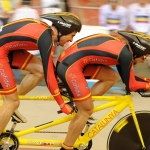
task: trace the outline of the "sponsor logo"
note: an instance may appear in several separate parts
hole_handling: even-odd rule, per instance
[[[24,43],[15,43],[17,44],[12,44],[8,45],[8,47],[6,48],[11,49],[19,47],[28,47],[28,44]]]
[[[92,129],[88,132],[88,137],[91,138],[92,138],[101,130],[110,122],[116,117],[119,112],[116,110],[112,110],[108,115],[96,124],[94,128],[90,128]]]
[[[26,144],[29,145],[42,145],[40,146],[47,145],[52,145],[59,146],[60,148],[61,144],[57,142],[45,142],[37,140],[27,140]]]
[[[75,78],[76,77],[75,74],[72,73],[68,75],[72,78]]]
[[[83,62],[85,65],[88,64],[88,59],[84,59]]]
[[[73,73],[69,74],[69,75],[71,78],[71,82],[74,88],[76,95],[79,96],[81,95],[80,88],[78,85],[77,80],[74,78],[76,78],[75,74],[71,74]]]
[[[0,68],[0,74],[2,77],[6,86],[7,87],[11,86],[10,85],[8,78],[8,75],[7,77],[4,71],[4,69]]]
[[[58,94],[59,93],[59,89],[58,88],[53,92],[56,94]]]
[[[146,48],[144,46],[137,44],[139,43],[134,42],[133,43],[135,46],[143,51],[145,51]]]
[[[92,62],[105,63],[108,61],[106,59],[98,58],[89,58],[89,61]]]
[[[64,22],[58,21],[57,23],[62,25],[63,26],[67,27],[68,28],[72,27],[70,26],[72,25]]]

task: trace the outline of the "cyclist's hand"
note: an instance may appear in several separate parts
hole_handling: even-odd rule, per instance
[[[150,83],[147,83],[146,86],[146,90],[150,90]]]
[[[150,83],[150,78],[144,78],[144,80]]]
[[[74,106],[72,105],[70,105],[66,103],[61,107],[61,111],[66,114],[68,115],[72,113],[74,109]]]

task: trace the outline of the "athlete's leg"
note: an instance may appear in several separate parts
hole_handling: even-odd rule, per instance
[[[73,100],[78,109],[78,111],[74,118],[71,121],[69,125],[68,132],[61,149],[72,149],[73,146],[76,140],[81,133],[88,119],[91,115],[93,112],[93,101],[91,97],[91,92],[87,85],[87,83],[81,68],[77,66],[80,64],[74,64],[70,67],[69,65],[68,69],[64,64],[60,63],[59,64],[57,70],[57,74],[60,78],[63,83],[64,83],[67,90],[70,96],[73,97]]]
[[[23,79],[18,87],[17,86],[18,95],[24,95],[28,93],[30,91],[36,86],[38,85],[38,84],[44,77],[42,64],[40,59],[39,59],[33,55],[26,51],[20,50],[16,51],[13,51],[9,53],[9,58],[11,67],[13,68],[17,68],[21,70],[25,70],[29,72]],[[23,122],[27,122],[26,118],[20,114],[20,113],[16,108],[15,113],[16,116]]]
[[[34,56],[32,58],[24,70],[29,71],[29,72],[23,79],[18,87],[18,95],[24,95],[28,93],[30,91],[35,87],[39,84],[38,83],[42,81],[44,77],[43,68],[41,60]]]
[[[102,95],[108,91],[117,81],[119,78],[119,76],[117,72],[110,67],[108,66],[102,66],[101,70],[100,71],[97,75],[95,79],[100,80],[94,84],[91,89],[92,96],[93,95]]]
[[[11,117],[11,116],[18,107],[19,105],[18,95],[16,91],[15,93],[7,95],[3,95],[3,104],[0,108],[0,134],[1,134],[8,123]]]
[[[42,64],[41,60],[36,57],[27,51],[19,50],[17,51],[13,51],[9,53],[9,59],[11,67],[14,68],[22,70],[25,70],[29,72],[24,78],[21,82],[19,86],[18,87],[18,95],[24,95],[26,94],[34,88],[44,77]]]
[[[15,110],[16,109],[18,108],[19,104],[18,95],[16,86],[16,82],[14,78],[13,72],[9,64],[8,63],[7,55],[1,48],[0,63],[0,93],[3,97],[3,103],[1,107],[0,108],[0,133],[2,133],[2,132],[9,121],[11,116]]]
[[[72,147],[74,144],[76,140],[81,133],[89,117],[92,115],[93,111],[93,101],[90,97],[88,100],[80,102],[75,102],[76,107],[77,105],[78,111],[76,115],[70,123],[69,126],[67,135],[65,139],[63,147],[65,147],[65,145],[67,150],[67,147]]]

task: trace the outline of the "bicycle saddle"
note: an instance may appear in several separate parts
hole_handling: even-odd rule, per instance
[[[27,119],[23,116],[22,116],[18,110],[17,108],[12,116],[12,122],[22,123],[26,123],[27,121]]]

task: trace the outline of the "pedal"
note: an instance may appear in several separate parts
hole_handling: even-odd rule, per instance
[[[27,119],[23,116],[22,116],[18,110],[17,108],[12,116],[12,122],[22,123],[26,123],[27,121]]]
[[[95,124],[97,120],[95,117],[91,116],[90,116],[87,122],[87,123],[91,124]]]

